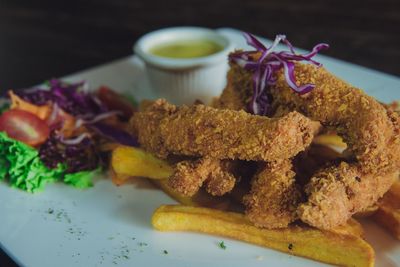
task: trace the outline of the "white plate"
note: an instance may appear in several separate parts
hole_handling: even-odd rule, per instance
[[[61,184],[49,185],[43,193],[33,195],[10,188],[4,183],[0,182],[0,246],[21,266],[39,267],[103,266],[252,266],[327,266],[320,263],[225,238],[191,233],[163,233],[153,230],[150,223],[151,214],[155,208],[162,204],[176,203],[163,193],[155,189],[143,180],[119,187],[114,186],[109,179],[100,178],[92,189],[80,191]],[[133,56],[69,76],[68,79],[75,80],[85,79],[91,83],[94,87],[103,84],[122,91],[129,91],[139,99],[154,97],[144,77],[141,62]],[[400,82],[399,78],[319,55],[319,59],[331,71],[356,86],[363,88],[370,94],[382,101],[389,101],[400,98]],[[400,266],[400,243],[371,222],[364,222],[368,241],[374,246],[377,256],[377,266]],[[238,48],[245,46],[240,32],[232,29],[219,29],[235,42]],[[217,244],[223,240],[227,246],[227,250],[220,249]],[[163,254],[166,249],[169,254]]]

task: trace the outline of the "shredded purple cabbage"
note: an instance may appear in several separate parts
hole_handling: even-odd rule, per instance
[[[101,160],[100,156],[97,152],[95,142],[91,138],[87,137],[83,138],[80,143],[74,144],[66,144],[54,131],[52,133],[45,143],[40,146],[39,153],[40,157],[44,163],[48,168],[56,168],[59,163],[66,165],[66,173],[72,173],[80,171],[96,169],[101,164]]]
[[[121,129],[117,129],[111,126],[104,123],[98,122],[91,125],[89,126],[97,132],[102,136],[126,146],[139,146],[138,141],[133,136],[129,134],[125,131]]]
[[[328,44],[322,43],[315,46],[310,53],[304,54],[297,54],[294,50],[294,48],[284,35],[277,35],[273,43],[269,48],[265,46],[250,33],[244,33],[244,37],[249,45],[256,49],[255,51],[241,51],[230,54],[229,60],[237,64],[247,70],[253,72],[252,81],[253,79],[253,95],[248,107],[250,113],[261,115],[270,115],[272,98],[268,90],[268,86],[276,84],[276,72],[283,67],[285,79],[291,89],[299,94],[304,94],[309,92],[316,86],[312,84],[297,85],[294,73],[295,69],[294,61],[306,61],[319,67],[321,64],[312,59],[319,51],[329,48]],[[289,51],[274,52],[274,48],[281,42],[287,46]],[[261,52],[261,56],[257,61],[251,56],[255,52]]]
[[[14,92],[24,100],[36,105],[43,105],[49,102],[53,103],[55,108],[51,117],[56,117],[59,109],[61,109],[77,118],[75,127],[78,128],[83,125],[91,126],[92,124],[95,130],[103,136],[121,144],[131,146],[137,146],[138,144],[135,138],[127,133],[116,127],[104,124],[99,124],[100,121],[115,115],[119,115],[122,111],[114,110],[109,110],[106,105],[101,102],[95,95],[88,92],[85,88],[85,82],[71,83],[66,83],[56,79],[53,79],[48,82],[49,89],[36,88],[21,90]],[[54,125],[51,125],[53,130],[61,127],[63,125],[59,123]],[[86,140],[83,138],[79,138],[76,140],[81,141]],[[60,140],[63,140],[63,136],[59,136]]]
[[[71,83],[66,83],[57,79],[48,80],[49,89],[36,88],[21,90],[14,92],[21,98],[35,105],[43,105],[49,102],[55,103],[63,110],[72,115],[89,119],[101,113],[108,111],[106,106],[102,104],[100,100],[94,95],[89,93],[84,90],[85,82]]]

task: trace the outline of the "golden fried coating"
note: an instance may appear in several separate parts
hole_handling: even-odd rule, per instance
[[[235,185],[235,184],[238,179],[234,174],[232,170],[232,166],[236,162],[229,160],[220,160],[218,165],[216,167],[211,173],[209,177],[206,181],[206,191],[214,196],[220,196],[225,194],[231,191]]]
[[[355,88],[336,77],[323,68],[318,68],[309,64],[296,64],[296,69],[295,73],[298,84],[314,83],[317,87],[309,93],[303,95],[299,95],[293,92],[288,86],[282,74],[278,75],[278,80],[276,85],[271,87],[271,91],[275,105],[287,105],[313,119],[319,121],[326,127],[333,127],[342,138],[347,145],[349,149],[363,167],[366,172],[375,171],[393,165],[390,158],[388,158],[388,151],[387,146],[393,141],[394,133],[394,127],[388,116],[385,108],[373,98],[365,94],[362,90]]]
[[[243,111],[225,110],[220,110],[202,105],[176,107],[161,99],[154,102],[152,106],[144,111],[135,113],[131,119],[132,131],[137,134],[139,142],[142,147],[162,158],[166,158],[170,154],[193,156],[207,156],[218,159],[234,159],[262,161],[273,161],[285,159],[292,157],[301,151],[311,143],[313,136],[311,121],[297,112],[292,112],[281,118],[268,118],[249,114]]]
[[[311,92],[303,96],[296,95],[289,89],[280,75],[277,85],[271,89],[275,102],[284,105],[290,103],[296,110],[300,110],[314,120],[318,120],[325,126],[333,127],[348,145],[348,153],[354,156],[356,161],[349,164],[345,163],[322,170],[313,177],[307,188],[308,201],[299,208],[299,215],[302,220],[316,227],[328,229],[344,223],[355,213],[361,211],[376,202],[390,187],[393,182],[393,177],[398,174],[400,148],[399,143],[398,120],[397,115],[386,110],[382,105],[359,89],[352,87],[334,76],[322,68],[317,68],[310,65],[303,65],[297,64],[296,77],[298,82],[302,84],[311,82],[316,84],[316,88]]]
[[[343,162],[338,166],[333,166],[316,173],[312,178],[305,190],[308,197],[308,201],[298,207],[298,213],[302,221],[321,228],[330,229],[338,225],[344,224],[353,214],[364,210],[376,203],[379,198],[383,196],[399,176],[399,171],[395,171],[385,174],[378,174],[364,173],[354,165]]]
[[[348,220],[352,214],[369,206],[385,193],[390,187],[392,179],[400,165],[400,142],[399,117],[395,112],[388,110],[374,99],[359,89],[355,88],[334,76],[323,68],[318,68],[312,65],[296,63],[295,72],[296,79],[298,84],[312,83],[316,85],[315,89],[305,95],[300,95],[294,92],[287,84],[282,71],[277,74],[277,83],[269,88],[273,101],[272,105],[274,110],[282,108],[300,112],[314,121],[318,121],[325,127],[332,128],[341,136],[348,146],[346,154],[351,156],[348,163],[343,163],[338,166],[333,166],[323,169],[314,176],[307,188],[308,201],[300,206],[298,211],[300,218],[311,225],[320,228],[329,229]],[[230,80],[219,101],[220,106],[227,106],[227,102],[235,103],[235,107],[242,106],[246,107],[251,95],[251,73],[233,64],[228,76]],[[350,182],[356,179],[361,181],[356,183]],[[240,106],[238,99],[242,99]]]
[[[231,68],[228,72],[227,77],[227,84],[220,97],[214,100],[211,105],[216,108],[222,109],[241,110],[247,110],[247,105],[251,99],[252,93],[252,82],[251,73],[245,71],[235,64],[230,63]],[[238,71],[240,71],[240,75],[238,75]]]
[[[292,222],[297,219],[296,211],[298,204],[301,200],[301,192],[299,187],[295,182],[295,173],[292,169],[292,165],[290,160],[282,160],[284,161],[266,163],[256,175],[252,183],[251,190],[249,194],[244,197],[244,203],[246,207],[246,216],[257,226],[271,229],[278,228],[285,228]]]
[[[168,183],[175,191],[187,196],[193,196],[205,182],[207,192],[215,196],[220,196],[232,190],[237,180],[233,173],[232,166],[233,162],[226,160],[220,160],[207,157],[204,157],[196,160],[185,160],[178,163],[175,168],[174,174],[169,178]]]
[[[227,85],[224,89],[220,97],[216,98],[212,101],[211,106],[220,109],[242,110],[247,111],[247,107],[251,99],[252,95],[252,80],[251,73],[244,70],[240,67],[235,64],[231,64],[231,68],[228,72],[227,77]],[[273,112],[273,117],[282,117],[286,115],[291,112],[290,106],[286,106],[282,105],[278,106],[275,105]],[[312,125],[314,136],[318,134],[322,129],[322,127],[319,121],[312,121]]]

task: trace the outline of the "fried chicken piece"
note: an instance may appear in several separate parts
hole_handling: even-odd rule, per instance
[[[222,93],[220,97],[213,100],[211,106],[218,109],[222,109],[241,110],[248,111],[248,106],[250,101],[251,101],[253,90],[251,73],[243,70],[234,63],[230,63],[231,68],[228,72],[227,77],[227,84]],[[292,111],[290,105],[286,106],[282,105],[275,105],[273,108],[273,117],[282,117],[286,115]],[[322,127],[319,121],[312,121],[312,125],[314,136],[318,134],[322,129]]]
[[[207,192],[214,196],[221,196],[231,191],[235,185],[236,181],[240,179],[239,173],[235,170],[238,165],[236,161],[214,159],[207,157],[196,159],[188,159],[183,156],[177,156],[173,155],[167,159],[175,166],[175,170],[172,176],[168,178],[168,183],[175,191],[187,196],[191,196],[195,195],[203,184],[205,184]],[[140,104],[139,111],[144,111],[152,107],[155,101],[143,100]],[[197,99],[194,104],[195,105],[204,104]]]
[[[286,109],[298,111],[313,120],[321,122],[324,127],[333,127],[346,143],[353,154],[364,164],[370,169],[390,164],[386,151],[386,147],[393,135],[393,127],[387,115],[384,107],[374,99],[360,90],[349,85],[322,68],[318,68],[314,65],[297,63],[295,69],[295,75],[298,84],[314,83],[317,87],[309,93],[302,95],[295,93],[287,84],[282,72],[277,73],[277,85],[269,87],[273,100],[272,106],[275,111],[282,105]],[[228,75],[228,83],[220,99],[220,107],[224,107],[224,104],[231,102],[238,106],[238,99],[242,99],[241,106],[246,107],[251,98],[252,90],[252,73],[235,64],[231,64],[231,68]]]
[[[338,225],[345,224],[354,213],[362,211],[374,204],[384,195],[399,176],[399,171],[395,171],[385,174],[366,174],[354,165],[343,162],[338,166],[333,166],[316,173],[306,187],[305,191],[308,196],[308,201],[300,205],[298,209],[298,213],[302,221],[312,225],[318,226],[319,228],[330,229]]]
[[[323,69],[299,64],[297,68],[297,80],[300,84],[311,82],[316,83],[316,88],[308,94],[302,97],[291,92],[280,77],[275,88],[272,89],[275,101],[284,104],[289,102],[294,105],[296,110],[302,110],[306,115],[315,120],[319,120],[325,126],[333,127],[348,145],[347,153],[353,155],[355,161],[349,164],[343,163],[336,167],[331,167],[324,169],[313,177],[307,188],[308,201],[299,208],[299,215],[302,220],[312,225],[320,228],[329,229],[348,220],[352,214],[363,210],[376,202],[390,187],[399,167],[400,139],[397,114],[386,109],[374,99],[358,89],[350,86]],[[362,182],[354,182],[356,178]]]
[[[244,111],[220,110],[202,105],[176,107],[161,99],[154,102],[152,106],[144,111],[135,113],[131,120],[132,132],[136,134],[142,147],[161,158],[165,158],[170,154],[193,156],[207,156],[218,159],[234,159],[264,161],[275,161],[292,157],[301,151],[311,143],[313,136],[311,121],[297,112],[292,112],[281,118],[272,119],[265,117],[248,114]]]
[[[227,77],[227,84],[219,98],[214,100],[211,105],[216,108],[221,109],[242,110],[247,111],[247,106],[251,99],[252,95],[252,90],[248,90],[253,87],[252,85],[252,80],[251,73],[244,71],[244,70],[239,73],[242,75],[238,75],[239,68],[236,64],[230,63],[231,68],[228,72]]]
[[[188,196],[193,196],[205,182],[207,192],[214,196],[220,196],[232,190],[237,179],[234,174],[235,161],[214,159],[209,157],[204,157],[196,160],[187,160],[177,163],[174,174],[169,178],[168,183],[173,189],[182,194]]]
[[[298,111],[313,120],[318,121],[325,127],[334,129],[342,138],[348,146],[346,153],[352,155],[351,163],[327,168],[322,170],[312,178],[307,190],[309,200],[301,206],[298,212],[301,219],[318,228],[329,229],[348,220],[352,214],[369,206],[385,192],[390,188],[392,177],[400,166],[400,136],[398,115],[384,107],[373,98],[367,95],[359,89],[355,88],[331,74],[323,68],[318,68],[314,65],[295,63],[295,75],[298,84],[314,83],[316,87],[310,92],[303,95],[297,94],[288,86],[282,71],[277,72],[277,83],[269,88],[273,101],[272,105],[275,111],[281,106],[293,111]],[[228,86],[223,94],[236,101],[243,96],[242,100],[246,107],[252,89],[249,85],[252,73],[245,70],[237,65],[233,64],[227,77],[235,82],[228,82]],[[361,180],[359,188],[355,183],[342,182],[355,179],[353,173]],[[369,196],[366,201],[359,201],[364,195]],[[346,197],[350,191],[351,195],[347,203]],[[341,183],[349,186],[340,186]],[[220,100],[223,104],[225,100]]]
[[[244,203],[246,207],[245,215],[257,226],[271,229],[278,228],[285,228],[292,222],[297,219],[296,211],[298,204],[301,200],[301,192],[299,187],[295,181],[295,173],[292,169],[292,165],[290,160],[284,160],[279,162],[270,162],[265,164],[256,175],[252,183],[250,194],[246,195],[244,198]]]
[[[381,168],[391,167],[392,162],[388,155],[388,145],[393,141],[394,133],[394,127],[384,107],[373,98],[367,95],[359,89],[355,88],[336,77],[323,68],[318,68],[312,65],[307,64],[296,64],[296,76],[298,84],[313,83],[317,86],[309,93],[301,96],[293,92],[288,86],[282,75],[278,75],[278,80],[276,85],[270,88],[274,99],[275,104],[284,105],[290,104],[295,110],[300,111],[307,116],[314,120],[320,121],[325,127],[333,127],[336,131],[343,139],[352,153],[363,167],[365,172],[382,172]]]

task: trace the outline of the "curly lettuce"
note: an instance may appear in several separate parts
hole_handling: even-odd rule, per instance
[[[82,171],[74,173],[69,173],[64,175],[63,182],[74,187],[82,189],[90,187],[94,186],[93,185],[93,177],[101,172],[101,168],[99,167],[98,169],[92,170]]]
[[[13,187],[21,189],[32,193],[43,190],[46,184],[58,181],[63,181],[68,184],[78,188],[86,188],[92,186],[92,177],[99,171],[86,171],[69,174],[65,174],[66,169],[67,169],[65,164],[59,164],[54,168],[48,168],[42,161],[39,156],[39,152],[35,149],[23,143],[8,137],[6,133],[0,131],[0,180],[5,180]]]

